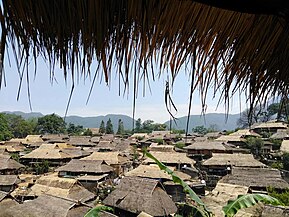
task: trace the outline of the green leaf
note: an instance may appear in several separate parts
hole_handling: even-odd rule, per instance
[[[278,205],[282,205],[282,203],[277,199],[271,196],[263,194],[248,194],[246,195],[240,195],[236,200],[232,200],[228,201],[227,205],[223,207],[223,210],[225,214],[225,216],[230,217],[234,216],[239,210],[243,208],[247,208],[253,206],[259,202],[263,202],[267,204]]]
[[[84,217],[98,217],[100,212],[103,211],[113,211],[113,208],[106,206],[97,206],[93,208],[89,210],[90,211],[86,213]]]
[[[185,182],[179,177],[170,169],[157,159],[150,153],[145,150],[144,153],[145,155],[153,160],[154,160],[161,170],[163,170],[169,174],[170,176],[171,174],[174,183],[179,184],[183,187],[183,190],[184,192],[189,194],[191,199],[196,202],[198,207],[196,207],[203,215],[204,216],[211,216],[211,213],[207,208],[203,202],[198,196],[189,186],[186,182]]]

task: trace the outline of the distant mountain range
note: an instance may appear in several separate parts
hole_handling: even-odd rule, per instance
[[[204,116],[198,115],[191,115],[189,121],[189,131],[191,131],[193,127],[200,126],[205,126],[206,128],[213,127],[218,130],[233,130],[237,128],[237,121],[240,117],[240,114],[228,114],[226,117],[226,114],[220,113],[209,113]],[[188,116],[184,116],[177,119],[176,122],[172,121],[172,128],[177,129],[186,129],[187,119]],[[165,122],[166,125],[169,126],[170,122],[171,121],[169,121]]]
[[[209,113],[204,116],[196,115],[190,115],[189,130],[190,132],[193,128],[197,126],[205,126],[206,128],[213,127],[219,130],[234,130],[237,126],[237,121],[241,114],[228,114],[227,119],[225,114],[221,113]],[[102,120],[106,123],[109,118],[110,118],[114,127],[114,130],[117,130],[118,125],[118,121],[120,118],[123,122],[125,129],[132,129],[133,122],[132,118],[126,115],[114,114],[109,114],[104,116],[87,117],[73,116],[67,116],[65,120],[67,123],[71,123],[75,124],[80,125],[87,128],[94,128],[99,127]],[[18,111],[11,112],[6,111],[2,113],[6,113],[20,115],[25,119],[36,118],[44,116],[42,113],[36,112],[26,113]],[[185,129],[187,121],[187,116],[176,119],[177,126],[172,120],[172,128],[177,129]],[[170,121],[166,121],[165,123],[169,128]]]

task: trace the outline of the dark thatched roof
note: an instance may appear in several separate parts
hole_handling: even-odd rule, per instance
[[[42,195],[37,198],[12,207],[5,210],[1,211],[4,216],[23,217],[33,217],[44,216],[42,217],[51,216],[56,217],[76,216],[75,214],[74,208],[76,204],[73,201],[60,198],[49,195]],[[77,211],[78,215],[77,216],[82,216],[86,213],[87,209],[85,209],[81,212]],[[70,213],[70,209],[73,213]]]
[[[191,150],[212,150],[212,151],[216,150],[221,151],[225,151],[226,149],[224,145],[223,146],[223,142],[211,141],[205,141],[201,142],[195,142],[188,146],[184,147],[184,149]]]
[[[73,172],[92,173],[100,173],[98,174],[108,173],[112,172],[114,169],[110,166],[106,164],[102,161],[86,160],[72,159],[69,163],[56,169],[56,171],[61,172],[59,171],[69,172]]]
[[[261,188],[273,187],[277,189],[284,189],[289,188],[289,184],[281,177],[280,171],[276,169],[266,168],[251,168],[233,167],[232,172],[232,174],[229,174],[224,177],[219,182],[226,183],[235,185],[239,185],[251,187],[263,187]]]
[[[10,158],[10,155],[0,155],[0,171],[3,170],[17,170],[21,168],[25,167],[25,166]]]
[[[0,185],[3,186],[8,186],[13,185],[19,182],[19,180],[17,176],[15,175],[0,175]]]
[[[235,92],[239,89],[243,91],[249,91],[248,98],[252,100],[257,100],[268,94],[280,92],[288,93],[289,50],[288,19],[289,4],[287,0],[222,1],[200,0],[196,1],[186,0],[154,0],[150,1],[122,0],[117,1],[111,0],[102,1],[98,0],[28,0],[22,1],[2,0],[0,18],[2,30],[0,53],[2,66],[7,43],[12,43],[20,67],[28,65],[31,56],[35,59],[39,56],[43,56],[51,65],[51,71],[58,62],[64,70],[64,75],[67,79],[69,69],[73,79],[77,78],[74,70],[79,68],[79,73],[90,73],[89,68],[94,61],[100,63],[106,83],[110,81],[112,71],[116,71],[120,74],[120,78],[127,85],[133,71],[140,76],[135,81],[142,79],[154,79],[154,75],[170,70],[173,79],[187,62],[188,69],[193,68],[195,77],[195,88],[200,87],[200,92],[204,101],[209,86],[213,84],[215,92],[219,88],[225,99],[229,99],[230,89]],[[0,67],[0,78],[4,78],[2,67]],[[117,69],[111,70],[116,62]]]
[[[246,167],[267,167],[266,165],[255,159],[254,159],[253,155],[249,154],[242,154],[238,153],[232,154],[225,154],[213,153],[213,156],[209,159],[203,162],[203,165],[206,166],[227,166]]]
[[[136,177],[124,177],[114,191],[103,201],[104,204],[119,208],[137,214],[143,211],[153,216],[166,216],[175,213],[177,210],[177,208],[172,200],[161,187],[158,186],[158,181],[154,180]]]

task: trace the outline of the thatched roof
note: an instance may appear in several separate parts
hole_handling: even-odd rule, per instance
[[[79,201],[85,202],[94,198],[96,196],[95,195],[87,190],[83,187],[79,185],[76,179],[65,178],[61,178],[56,175],[58,174],[50,174],[52,175],[48,175],[40,177],[27,193],[28,193],[29,196],[38,196],[44,194],[48,194],[61,197],[63,198],[67,198]]]
[[[110,174],[104,174],[100,175],[85,175],[77,177],[76,179],[80,181],[98,181],[108,176]]]
[[[177,210],[177,208],[172,200],[161,187],[158,186],[158,181],[154,180],[136,177],[124,177],[116,188],[103,202],[105,204],[135,213],[137,214],[143,211],[153,216],[166,216],[175,213]]]
[[[227,175],[220,180],[219,182],[237,185],[239,185],[251,187],[261,187],[265,188],[269,187],[273,187],[277,189],[284,189],[289,188],[289,184],[282,178],[279,170],[270,168],[249,168],[237,167],[233,167],[232,169],[232,173]]]
[[[254,159],[253,155],[249,154],[242,154],[238,153],[232,154],[225,154],[213,153],[213,156],[209,159],[203,162],[203,165],[206,166],[228,166],[247,167],[267,167],[266,165],[262,163],[255,159]]]
[[[110,166],[104,163],[103,161],[87,160],[72,159],[70,162],[65,165],[58,168],[54,171],[63,172],[76,172],[81,173],[79,172],[86,173],[100,173],[98,174],[105,173],[109,173],[113,171],[114,169]]]
[[[271,137],[270,135],[270,139],[281,139],[279,140],[288,139],[289,137],[289,132],[286,128],[285,130],[283,129],[278,129],[276,133],[274,133]]]
[[[17,170],[21,168],[25,167],[25,166],[12,159],[11,159],[9,155],[0,155],[0,171],[3,170],[8,170],[6,169],[13,170]]]
[[[223,135],[216,139],[214,140],[218,141],[233,142],[244,142],[246,141],[243,137],[242,135],[233,135],[229,134],[231,135]]]
[[[59,141],[59,142],[67,140],[69,137],[68,135],[64,134],[44,134],[43,136],[42,134],[42,139],[45,141],[50,141],[48,142],[53,141]]]
[[[184,147],[184,149],[191,150],[212,150],[212,151],[216,150],[221,151],[225,151],[226,149],[222,142],[212,141],[205,141],[201,142],[195,142],[188,146]]]
[[[262,136],[257,133],[249,129],[241,129],[237,130],[237,131],[230,134],[230,136],[240,136],[244,137],[249,136],[257,137],[261,137]]]
[[[95,146],[95,143],[94,143],[90,141],[91,137],[89,136],[70,136],[69,141],[66,143],[68,143],[75,146]]]
[[[36,143],[43,142],[42,137],[41,139],[41,135],[27,135],[25,139],[25,143],[27,144]]]
[[[224,216],[224,214],[222,211],[222,207],[227,204],[228,201],[236,199],[239,195],[243,195],[247,194],[249,188],[245,186],[235,185],[223,183],[218,182],[215,188],[210,194],[206,196],[202,199],[203,201],[206,205],[215,215],[219,217]]]
[[[84,160],[101,161],[105,161],[108,165],[117,164],[121,164],[129,161],[129,159],[127,157],[121,156],[122,155],[118,152],[93,152],[92,154],[88,156],[81,159],[79,160]]]
[[[13,185],[18,183],[19,181],[18,177],[15,175],[0,175],[0,186],[8,186]]]
[[[153,143],[149,146],[149,150],[153,152],[174,152],[174,146],[172,145],[158,145],[158,143]]]
[[[64,143],[59,143],[57,144],[43,144],[38,148],[27,154],[21,157],[21,159],[49,159],[53,160],[60,159],[67,159],[80,157],[89,155],[91,153],[84,151],[83,151],[79,148],[74,147],[72,148]]]
[[[252,129],[271,129],[269,128],[278,129],[287,129],[288,127],[286,123],[282,122],[269,122],[271,121],[263,123],[257,123],[253,125],[255,126],[252,126]]]
[[[22,217],[36,217],[41,216],[66,217],[70,216],[71,217],[75,215],[71,215],[74,211],[73,209],[76,204],[75,202],[61,198],[50,195],[42,195],[37,198],[12,207],[7,209],[8,210],[3,210],[3,215],[5,216]],[[84,216],[88,209],[84,209],[83,212],[78,212],[78,216]]]
[[[148,178],[161,179],[172,180],[172,179],[171,175],[167,174],[156,165],[152,164],[148,165],[140,165],[136,168],[126,173],[125,176],[130,176],[128,177],[134,176]],[[191,177],[188,175],[184,173],[178,171],[174,171],[174,168],[169,168],[173,171],[181,178],[184,180],[189,180]]]
[[[186,156],[186,153],[174,152],[151,152],[153,151],[149,152],[156,158],[163,163],[168,164],[188,164],[194,166],[192,165],[196,162],[195,161]],[[155,163],[152,159],[148,158],[143,162],[146,163]]]
[[[1,191],[0,192],[0,201],[1,201],[9,194],[7,192]]]
[[[280,151],[289,153],[289,140],[283,140],[280,147]]]
[[[28,65],[30,57],[36,58],[42,55],[51,65],[51,70],[59,62],[61,68],[64,68],[64,76],[67,77],[69,68],[73,79],[77,78],[74,70],[79,69],[81,73],[86,74],[94,60],[101,63],[105,81],[109,81],[112,75],[111,71],[115,63],[119,66],[116,70],[127,86],[131,74],[130,70],[134,70],[140,76],[135,80],[153,77],[159,73],[158,69],[165,73],[167,67],[174,79],[185,63],[190,64],[194,67],[195,83],[195,90],[198,86],[204,102],[208,87],[213,85],[216,92],[220,90],[224,99],[229,99],[232,92],[249,90],[248,99],[262,101],[262,96],[273,93],[287,92],[289,61],[289,55],[287,51],[289,47],[288,24],[288,1],[264,1],[245,2],[241,1],[225,2],[200,0],[196,1],[181,1],[177,0],[161,1],[132,1],[128,0],[114,1],[98,1],[86,0],[60,1],[56,0],[50,1],[40,0],[35,5],[33,1],[18,1],[4,0],[1,6],[1,25],[2,29],[1,50],[1,70],[8,42],[12,43],[20,67]],[[152,66],[152,77],[148,71]],[[5,75],[0,70],[1,79]]]

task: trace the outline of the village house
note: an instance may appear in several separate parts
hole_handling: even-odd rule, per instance
[[[66,143],[68,141],[69,137],[68,135],[64,134],[45,134],[41,136],[42,140],[48,143]]]
[[[168,166],[176,167],[176,168],[180,170],[181,169],[184,167],[189,167],[194,168],[195,161],[186,156],[186,153],[172,152],[155,152],[151,151],[150,153],[161,162]],[[148,164],[155,163],[151,158],[148,158],[144,160],[144,164]]]
[[[226,148],[223,143],[224,142],[212,141],[211,141],[207,140],[209,141],[199,142],[195,142],[188,146],[184,147],[185,150],[187,150],[187,156],[200,160],[204,158],[208,158],[212,156],[212,153],[224,153],[228,152]]]
[[[223,211],[222,210],[223,206],[227,205],[228,201],[237,199],[239,195],[244,195],[248,193],[248,187],[246,186],[235,185],[224,183],[218,183],[214,189],[209,193],[211,194],[206,195],[202,200],[206,205],[208,209],[214,213],[216,217],[223,217],[224,215]],[[244,214],[242,210],[238,210],[238,216],[252,216],[250,215],[242,215]]]
[[[289,138],[289,133],[288,129],[278,129],[276,133],[272,134],[270,137],[270,139],[283,140],[288,140]]]
[[[103,161],[112,167],[113,167],[117,175],[120,175],[125,173],[132,169],[132,163],[128,157],[123,154],[122,154],[119,152],[93,152],[92,154],[86,157],[79,159],[82,160],[99,161]]]
[[[253,131],[259,134],[266,133],[273,134],[277,132],[279,130],[285,130],[289,127],[288,126],[286,123],[282,122],[272,121],[267,121],[269,122],[261,123],[257,123],[255,124],[251,127]]]
[[[9,192],[13,191],[17,186],[18,182],[19,184],[19,180],[17,176],[18,175],[0,175],[0,191]]]
[[[244,135],[239,135],[241,134],[235,135],[230,134],[228,135],[223,135],[216,139],[215,141],[223,142],[227,142],[226,143],[234,145],[236,147],[246,147],[246,138],[245,140]]]
[[[116,189],[109,194],[103,201],[104,204],[115,208],[115,213],[120,217],[126,217],[135,216],[140,213],[143,212],[156,217],[165,216],[176,213],[177,209],[176,205],[162,187],[157,180],[135,177],[124,177],[116,187]]]
[[[114,170],[112,166],[107,165],[104,161],[86,160],[72,159],[69,163],[56,169],[55,171],[57,171],[59,176],[62,177],[75,177],[87,175],[91,175],[91,176],[95,175],[99,175],[108,174],[106,175],[112,174]]]
[[[149,164],[151,165],[140,165],[136,168],[126,173],[125,176],[132,177],[137,177],[148,178],[157,180],[161,183],[162,183],[166,191],[172,198],[174,202],[184,202],[186,198],[186,194],[184,193],[183,188],[182,186],[173,182],[172,176],[159,169],[158,165],[154,164]],[[176,170],[172,167],[169,167],[174,173],[176,175],[186,182],[195,192],[200,192],[201,183],[199,179],[194,177],[194,178],[187,174]],[[204,190],[205,185],[202,185],[203,194],[205,189]]]
[[[38,148],[42,143],[43,145],[43,138],[42,140],[41,135],[27,135],[23,141],[22,142],[22,143],[25,147],[30,149],[34,149]]]
[[[277,190],[284,190],[289,188],[289,184],[282,178],[279,170],[270,168],[261,168],[241,167],[233,167],[231,173],[223,177],[219,182],[222,183],[227,183],[229,184],[245,186],[249,187],[251,193],[257,193],[261,191],[263,193],[267,193],[267,189],[268,187],[272,187]]]
[[[54,174],[49,174],[41,176],[40,178],[36,180],[35,184],[30,187],[26,188],[17,188],[12,194],[17,198],[25,198],[29,199],[37,197],[44,194],[47,194],[76,201],[88,202],[94,200],[96,195],[89,191],[82,186],[80,184],[76,179],[68,178],[64,178],[58,177],[57,173],[52,173]]]
[[[224,176],[230,173],[233,166],[238,167],[245,167],[262,168],[267,167],[266,165],[262,163],[255,159],[254,159],[253,155],[249,154],[234,153],[234,154],[213,153],[212,158],[208,159],[202,163],[202,170],[206,172],[206,183],[210,188],[215,186],[220,179]]]
[[[205,137],[209,140],[213,140],[219,138],[222,134],[223,136],[222,132],[209,132],[203,136]]]
[[[116,149],[116,143],[112,141],[108,141],[102,140],[96,145],[96,149],[100,152],[102,152],[115,151]]]
[[[69,140],[67,143],[77,147],[94,147],[97,145],[89,140],[92,138],[89,136],[71,136],[70,135]]]
[[[148,148],[149,151],[156,152],[174,152],[174,148],[176,148],[172,145],[160,145],[157,143],[151,143],[151,144]]]
[[[3,175],[7,175],[18,174],[18,173],[20,169],[25,167],[25,166],[12,159],[10,155],[0,155],[0,174]]]
[[[74,200],[67,200],[66,198],[62,198],[54,195],[49,195],[43,194],[36,198],[37,199],[27,201],[21,204],[13,205],[15,206],[5,207],[7,208],[0,211],[3,216],[24,217],[22,216],[37,217],[43,216],[72,217],[83,216],[92,208],[79,202]]]
[[[51,166],[57,166],[62,165],[70,161],[71,159],[75,158],[79,158],[90,155],[90,152],[84,151],[79,148],[75,147],[73,147],[64,143],[58,143],[56,144],[43,144],[38,148],[27,154],[21,157],[20,160],[23,163],[27,165],[32,165],[32,166],[36,163],[42,162],[44,161],[48,161]]]
[[[230,171],[233,166],[238,167],[247,167],[262,168],[267,167],[266,165],[255,159],[254,159],[253,155],[249,154],[243,154],[237,153],[233,154],[213,153],[212,158],[208,159],[202,163],[202,166],[207,169],[208,172],[211,172],[215,174],[225,175]]]
[[[247,139],[245,138],[252,137],[257,137],[261,138],[262,136],[259,134],[255,132],[251,129],[241,129],[237,130],[237,131],[230,134],[228,135],[235,136],[242,136],[240,137]]]

